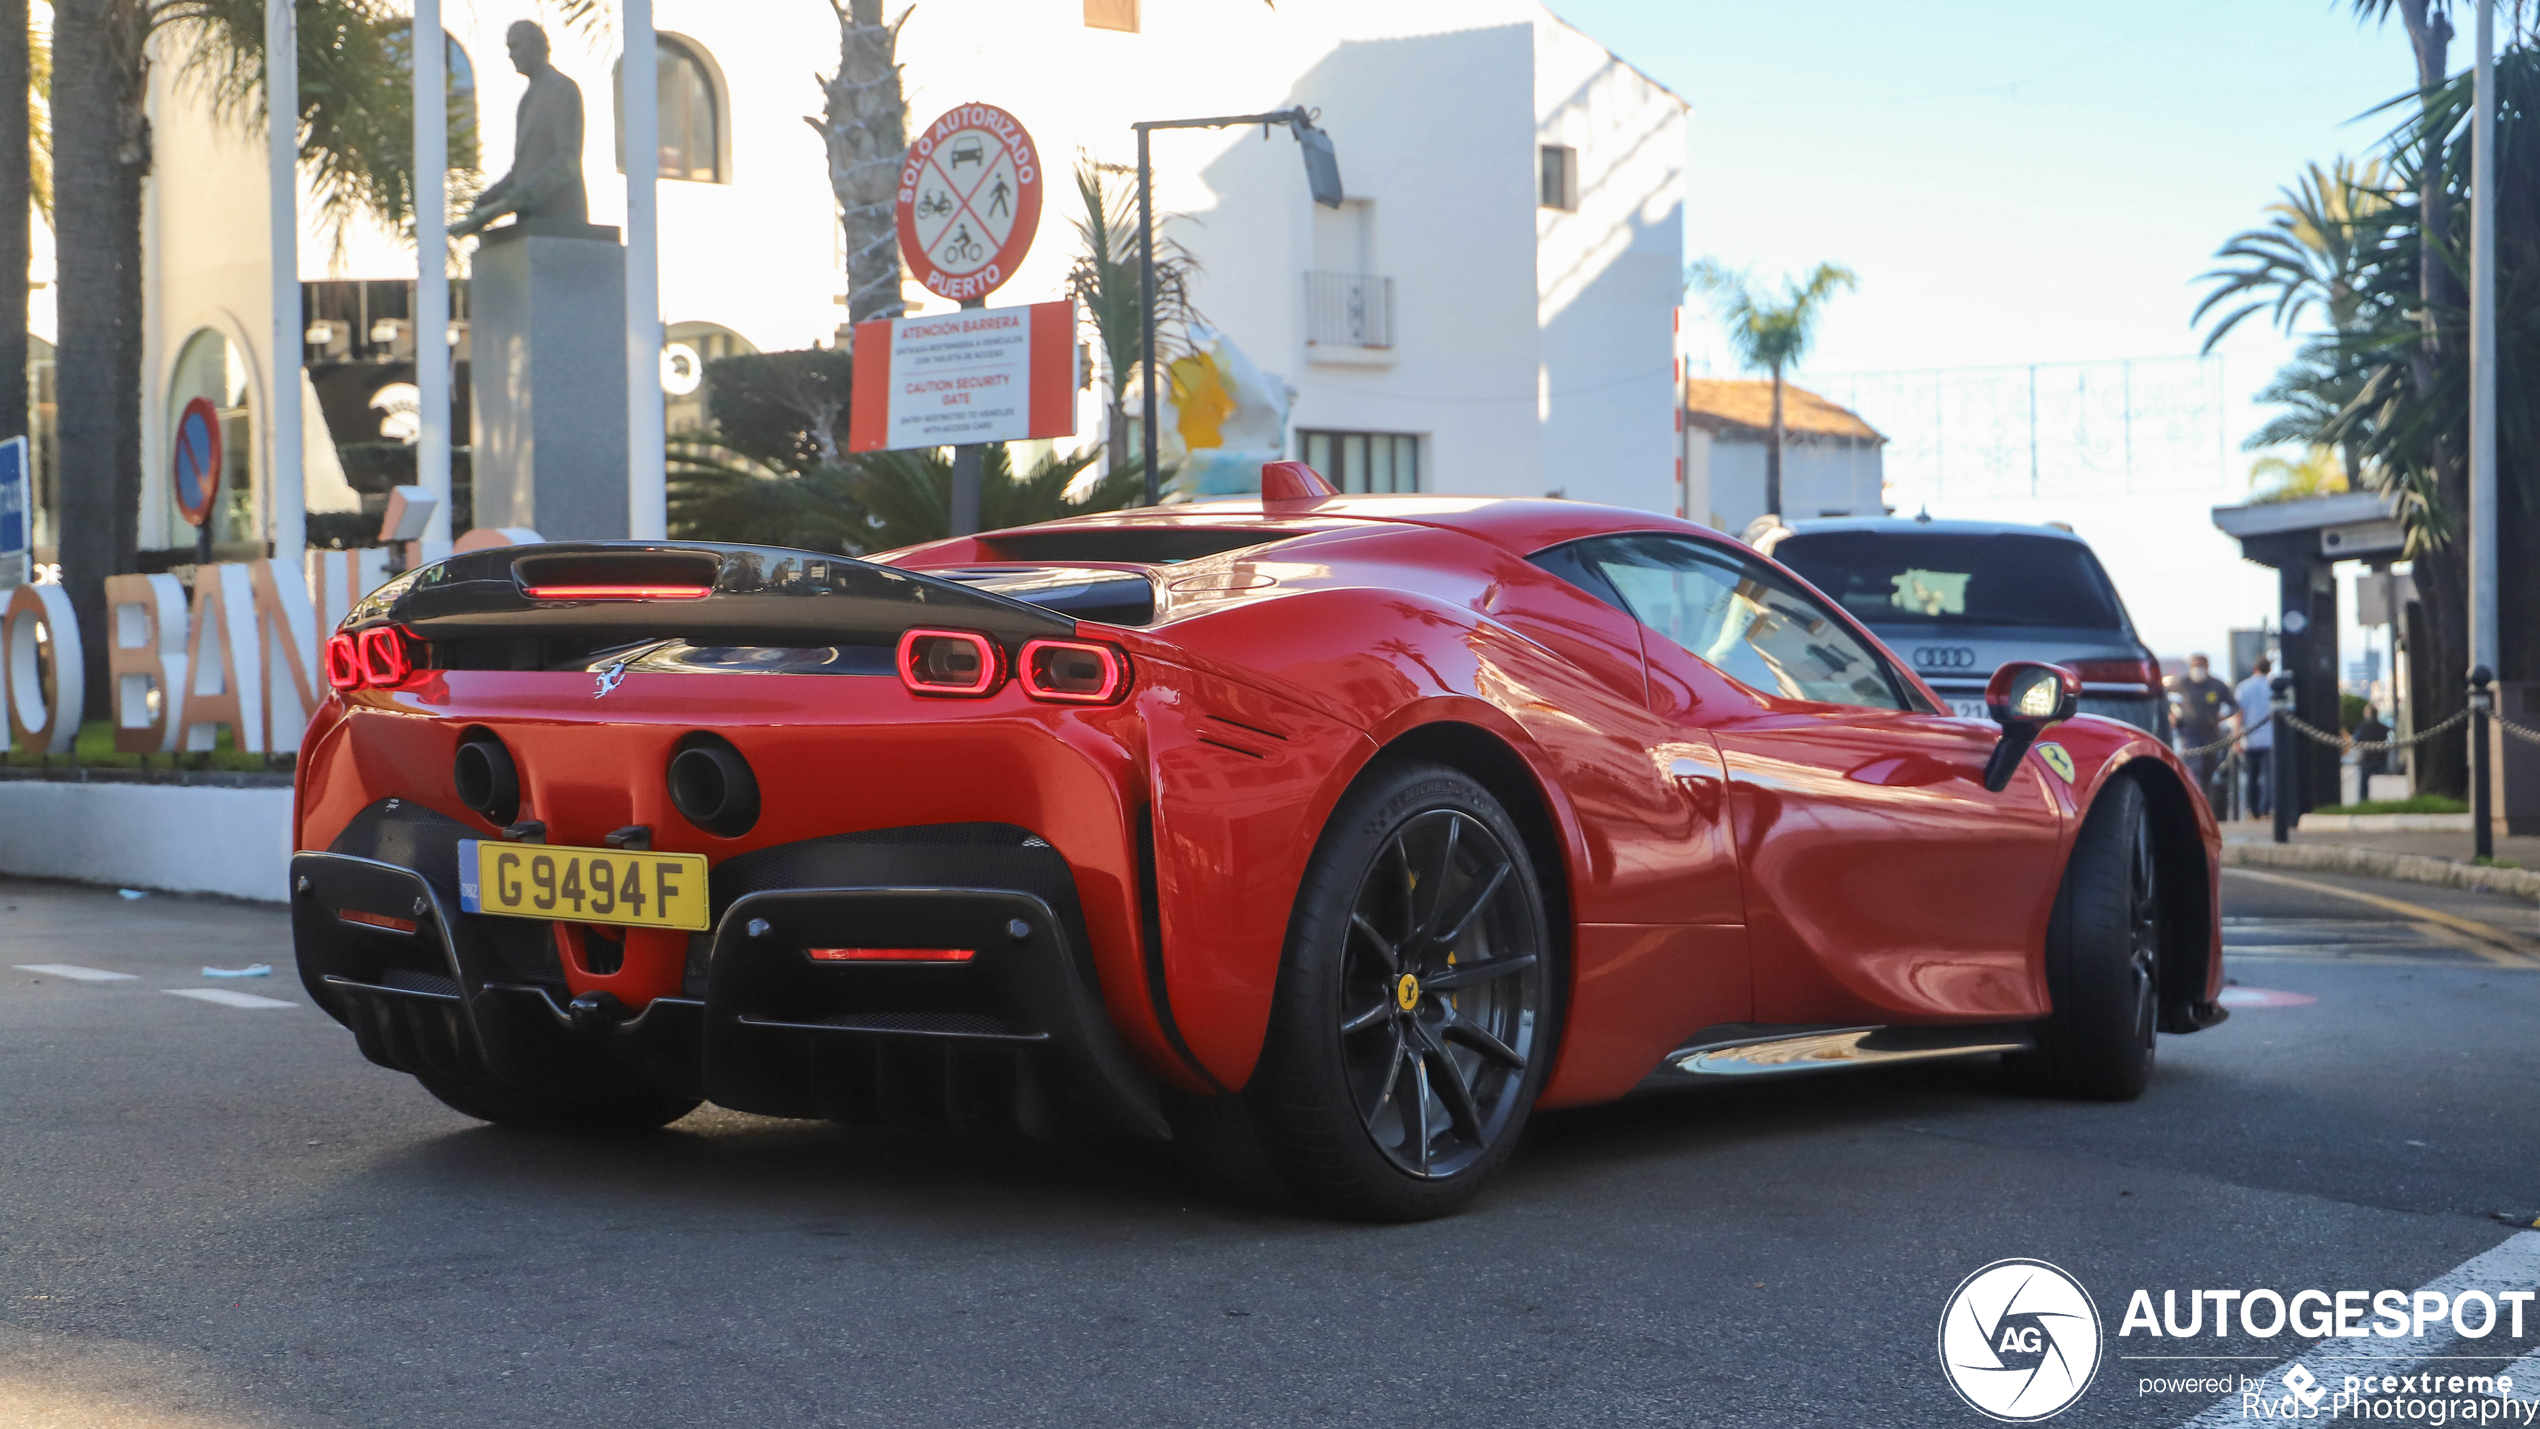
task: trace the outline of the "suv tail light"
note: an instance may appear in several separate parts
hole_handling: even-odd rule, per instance
[[[904,685],[914,693],[943,696],[978,697],[992,693],[1005,677],[1000,648],[986,636],[974,632],[912,629],[902,635],[897,652],[897,666]]]
[[[1018,663],[1021,682],[1030,698],[1047,702],[1094,704],[1113,703],[1125,696],[1130,680],[1126,655],[1110,646],[1086,642],[1034,639],[1023,646]]]
[[[325,669],[329,686],[340,691],[348,691],[361,687],[364,677],[357,640],[351,634],[337,633],[330,637],[325,648]]]
[[[403,683],[414,671],[416,664],[408,637],[394,625],[381,625],[361,631],[357,638],[361,675],[368,684],[376,686],[395,686]]]
[[[2156,660],[2147,658],[2135,660],[2093,660],[2068,662],[2086,684],[2107,684],[2139,687],[2142,693],[2149,695],[2161,693],[2163,680]]]

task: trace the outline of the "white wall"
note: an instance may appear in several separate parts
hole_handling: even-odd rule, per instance
[[[291,788],[234,788],[0,780],[0,873],[176,892],[202,892],[279,902],[287,898]]]
[[[1787,521],[1835,514],[1865,516],[1884,515],[1882,457],[1879,448],[1871,444],[1786,438],[1783,455],[1783,516]],[[1693,428],[1700,442],[1690,444],[1701,474],[1688,485],[1703,494],[1708,505],[1688,517],[1735,535],[1765,511],[1765,443],[1733,437],[1712,437]]]

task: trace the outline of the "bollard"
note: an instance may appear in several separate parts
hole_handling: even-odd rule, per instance
[[[2493,709],[2492,672],[2483,663],[2469,670],[2468,706],[2471,714],[2468,755],[2475,857],[2483,861],[2492,861],[2494,853],[2491,813],[2489,718]]]
[[[2295,677],[2289,671],[2275,676],[2271,682],[2270,718],[2277,727],[2269,749],[2269,776],[2273,842],[2286,844],[2299,812],[2292,776],[2296,751],[2294,733],[2283,717],[2292,712]]]

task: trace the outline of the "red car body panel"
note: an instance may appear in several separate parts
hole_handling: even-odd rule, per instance
[[[1243,1087],[1260,1055],[1296,892],[1323,826],[1356,777],[1397,742],[1447,736],[1491,742],[1524,777],[1548,829],[1545,879],[1570,952],[1566,1010],[1546,1106],[1595,1102],[1628,1093],[1692,1032],[1724,1024],[1958,1024],[2033,1020],[2048,1010],[2042,953],[2060,874],[2089,803],[2105,782],[2144,760],[2184,796],[2206,880],[2203,1005],[2221,986],[2217,828],[2172,752],[2134,728],[2085,716],[2048,732],[2072,759],[2070,783],[2032,752],[2001,795],[1981,788],[1993,726],[1938,715],[1802,703],[1755,693],[1526,558],[1570,539],[1638,530],[1726,540],[1670,518],[1564,502],[1338,497],[1314,505],[1230,503],[1084,518],[1023,533],[1237,528],[1271,542],[1176,564],[1024,559],[1000,532],[886,554],[878,564],[939,575],[1026,564],[1154,572],[1155,618],[1139,627],[1079,621],[1077,634],[1127,651],[1135,685],[1125,704],[1084,707],[1033,702],[1011,681],[981,700],[932,699],[892,679],[632,672],[600,703],[587,670],[430,669],[402,688],[339,692],[319,714],[305,743],[294,846],[322,851],[379,800],[413,800],[492,839],[499,831],[460,803],[448,771],[467,730],[497,729],[522,769],[522,817],[544,820],[553,843],[590,846],[623,825],[651,825],[657,848],[726,860],[755,849],[869,829],[974,821],[1019,825],[1049,842],[1073,871],[1103,1008],[1121,1039],[1159,1081],[1194,1093]],[[700,728],[725,736],[760,774],[766,812],[743,838],[693,828],[670,807],[661,774],[677,740]],[[572,992],[610,992],[634,1009],[677,992],[688,951],[684,934],[634,933],[612,974],[563,959]]]

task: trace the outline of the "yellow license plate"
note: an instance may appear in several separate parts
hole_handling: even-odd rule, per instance
[[[461,906],[467,912],[604,924],[703,931],[709,928],[708,861],[703,855],[464,840],[459,849]]]

